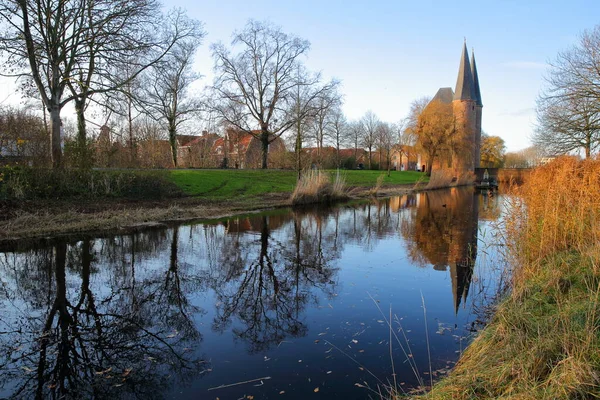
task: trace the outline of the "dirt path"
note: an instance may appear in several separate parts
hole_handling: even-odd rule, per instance
[[[65,201],[52,201],[10,202],[0,203],[0,246],[10,246],[25,239],[35,239],[59,236],[69,236],[98,235],[110,233],[124,233],[133,232],[151,227],[175,225],[182,222],[199,221],[227,217],[240,214],[290,206],[289,193],[276,193],[250,199],[208,200],[197,198],[168,199],[160,201],[143,201],[107,200],[95,202]],[[414,184],[380,188],[376,197],[386,197],[411,193],[414,189]],[[350,195],[352,199],[368,198],[373,195],[372,188],[351,188]]]

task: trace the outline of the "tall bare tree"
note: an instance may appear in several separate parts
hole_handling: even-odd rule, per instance
[[[312,135],[317,148],[317,157],[320,163],[322,155],[322,150],[324,146],[326,138],[328,137],[332,127],[332,117],[334,112],[337,107],[341,106],[341,94],[334,87],[316,98],[316,107],[314,115],[312,119]]]
[[[350,131],[348,122],[343,112],[339,106],[332,110],[331,121],[331,128],[329,134],[329,136],[334,144],[336,149],[336,165],[339,169],[341,165],[340,155],[340,151],[341,147],[349,143],[350,139],[349,135]]]
[[[178,41],[161,61],[148,70],[141,99],[137,99],[147,115],[158,121],[166,123],[172,155],[173,166],[178,167],[177,142],[177,129],[194,114],[200,110],[200,102],[188,93],[191,84],[201,76],[192,69],[195,54],[205,34],[200,24],[196,21],[188,19],[180,15],[176,20],[172,22],[171,29],[176,30],[182,25],[188,26],[189,31],[195,33]]]
[[[394,127],[390,123],[384,122],[379,122],[377,129],[376,138],[379,155],[379,166],[380,170],[384,161],[383,158],[384,156],[386,165],[387,175],[390,176],[391,164],[391,155],[393,146],[397,143]]]
[[[296,36],[284,33],[281,29],[268,23],[250,20],[242,31],[235,33],[230,47],[240,49],[234,54],[222,43],[213,44],[211,47],[215,63],[216,78],[212,87],[216,101],[216,110],[223,121],[259,139],[262,147],[262,168],[268,168],[268,145],[292,127],[297,121],[297,115],[294,111],[295,102],[298,86],[310,86],[318,83],[320,78],[311,74],[298,77],[298,67],[301,57],[307,54],[310,47],[309,42]]]
[[[127,62],[125,55],[145,51],[157,46],[165,52],[169,45],[159,41],[153,33],[160,18],[160,4],[153,0],[126,1],[121,0],[0,0],[0,22],[4,28],[0,38],[0,52],[5,56],[7,71],[3,75],[20,78],[31,94],[37,92],[50,116],[51,124],[52,161],[54,167],[61,167],[62,161],[60,110],[68,103],[74,100],[78,117],[79,141],[85,141],[85,122],[84,111],[91,96],[95,93],[113,90],[126,82],[116,82],[112,79],[117,75],[105,73],[113,69],[115,64]],[[138,71],[145,68],[156,59],[139,58],[143,61]]]
[[[377,134],[380,121],[376,114],[369,110],[365,114],[360,120],[361,128],[361,144],[368,149],[368,166],[370,170],[372,166],[372,152],[376,145],[377,141]]]
[[[586,157],[590,157],[593,152],[600,147],[600,67],[600,24],[591,30],[583,32],[578,43],[568,50],[559,53],[554,61],[550,63],[550,69],[546,80],[547,86],[538,99],[537,108],[537,115],[538,123],[533,138],[534,144],[542,148],[547,153],[553,155],[563,154],[573,151],[584,150]]]

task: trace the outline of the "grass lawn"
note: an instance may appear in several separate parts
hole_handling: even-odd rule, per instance
[[[210,198],[250,197],[268,193],[292,192],[296,183],[296,172],[289,170],[173,170],[168,172],[168,178],[180,188],[186,195]],[[428,179],[423,173],[412,171],[391,171],[391,176],[387,177],[386,171],[353,170],[344,170],[340,173],[345,177],[347,186],[371,187],[376,185],[377,179],[381,174],[385,175],[384,186],[407,184],[415,183],[421,179]],[[336,171],[330,171],[333,175]]]

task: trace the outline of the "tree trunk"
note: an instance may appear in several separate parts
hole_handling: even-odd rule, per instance
[[[77,120],[77,152],[76,156],[77,160],[76,162],[78,167],[83,169],[86,168],[91,167],[91,154],[88,154],[88,147],[86,129],[86,124],[84,112],[85,103],[85,99],[76,99],[75,102],[75,109]]]
[[[130,167],[134,168],[136,165],[136,161],[137,157],[134,139],[133,134],[133,129],[132,106],[132,102],[129,92],[127,98],[128,120],[128,130],[129,138],[130,160]]]
[[[372,148],[370,147],[368,148],[369,152],[369,158],[368,162],[369,170],[373,169],[372,168]]]
[[[49,110],[52,128],[51,131],[51,146],[52,164],[53,168],[62,168],[62,140],[63,140],[61,132],[62,131],[61,127],[60,108],[59,104],[53,104]]]
[[[301,124],[299,120],[297,123],[297,131],[295,148],[296,154],[296,163],[297,179],[300,180],[301,176],[301,167],[302,169],[301,160],[302,139],[301,134]]]
[[[267,169],[268,167],[268,158],[269,138],[269,134],[267,129],[263,127],[261,131],[260,140],[261,140],[262,150],[262,164],[261,168],[263,169]]]
[[[173,166],[176,168],[178,167],[177,156],[177,146],[176,131],[176,127],[174,121],[169,121],[169,126],[168,130],[169,136],[169,142],[171,147],[172,155]]]

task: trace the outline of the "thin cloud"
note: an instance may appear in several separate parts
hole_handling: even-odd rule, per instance
[[[508,62],[502,63],[502,65],[510,68],[521,69],[533,69],[537,70],[544,69],[548,67],[548,64],[542,62],[526,61],[510,61],[512,62]]]
[[[498,114],[500,116],[504,116],[519,117],[528,116],[534,113],[535,109],[532,107],[528,108],[527,108],[516,110],[503,112]]]

